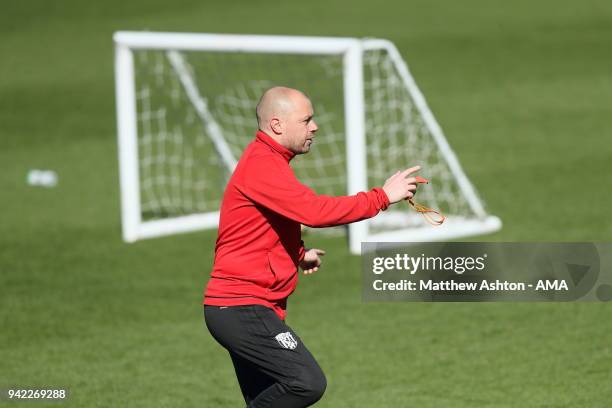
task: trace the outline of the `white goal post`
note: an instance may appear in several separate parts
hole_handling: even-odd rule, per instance
[[[216,227],[223,188],[243,149],[254,136],[256,128],[254,108],[262,91],[273,85],[285,85],[301,89],[311,98],[320,129],[310,154],[295,158],[292,163],[298,177],[319,193],[338,195],[353,194],[381,185],[394,171],[417,164],[422,165],[421,175],[430,179],[431,184],[419,189],[419,201],[442,211],[448,218],[442,226],[432,227],[406,205],[396,205],[372,219],[348,225],[351,253],[361,253],[361,242],[411,242],[440,241],[493,232],[501,228],[500,219],[488,214],[451,148],[396,47],[388,40],[346,38],[140,32],[116,32],[114,36],[122,227],[125,242]]]

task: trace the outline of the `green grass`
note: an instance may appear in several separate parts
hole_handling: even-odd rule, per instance
[[[203,328],[200,301],[213,257],[214,232],[204,232],[125,245],[120,239],[114,101],[112,31],[121,29],[322,35],[377,36],[394,41],[406,59],[465,169],[492,211],[504,220],[504,230],[485,239],[534,241],[609,240],[612,232],[609,214],[612,146],[608,121],[611,113],[612,5],[605,1],[429,2],[423,1],[367,2],[313,1],[306,3],[259,1],[205,2],[131,1],[86,2],[41,0],[6,3],[0,16],[0,187],[3,213],[0,223],[0,386],[64,385],[72,390],[70,407],[234,407],[242,404],[229,359]],[[342,238],[311,237],[309,244],[327,248],[326,265],[318,274],[303,279],[290,302],[288,321],[320,361],[330,384],[320,407],[607,407],[612,396],[610,304],[362,304],[359,258],[349,256]],[[27,187],[24,179],[29,168],[51,168],[59,173],[60,185],[50,190]]]

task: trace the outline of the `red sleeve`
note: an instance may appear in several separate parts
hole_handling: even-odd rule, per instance
[[[326,227],[340,225],[354,222],[373,217],[381,210],[385,210],[389,205],[389,200],[385,192],[380,188],[375,188],[368,192],[361,192],[352,196],[341,196],[335,197],[317,194],[312,190],[298,181],[289,165],[285,163],[281,163],[279,159],[271,156],[257,156],[249,158],[242,180],[236,180],[236,187],[248,198],[261,205],[292,220],[311,227]]]

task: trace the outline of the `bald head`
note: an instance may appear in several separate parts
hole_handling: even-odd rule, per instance
[[[259,129],[275,139],[279,143],[297,154],[305,153],[309,151],[314,134],[319,129],[313,119],[313,110],[311,102],[305,94],[295,89],[277,86],[271,88],[264,92],[256,107],[256,112]]]
[[[301,99],[308,99],[303,93],[295,89],[279,86],[270,88],[264,92],[257,105],[256,112],[259,129],[264,130],[269,121],[275,117],[281,118],[285,119],[295,108],[296,104]]]

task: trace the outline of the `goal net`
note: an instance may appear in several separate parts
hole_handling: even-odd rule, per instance
[[[432,227],[417,213],[402,204],[393,206],[373,219],[349,225],[350,251],[358,253],[362,241],[420,241],[443,240],[495,231],[502,226],[498,218],[488,215],[448,144],[396,48],[389,41],[340,38],[257,36],[120,32],[115,34],[117,93],[123,236],[127,241],[216,227],[220,203],[225,185],[242,151],[253,138],[256,130],[255,107],[263,91],[276,84],[303,90],[312,100],[319,131],[311,152],[294,158],[291,164],[300,180],[320,194],[345,195],[382,185],[385,179],[398,170],[417,164],[422,166],[421,174],[431,180],[431,184],[419,190],[418,201],[441,210],[448,218],[441,227]]]

